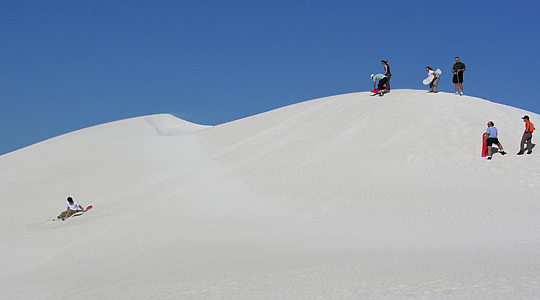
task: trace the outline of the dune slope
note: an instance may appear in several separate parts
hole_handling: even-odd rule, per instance
[[[440,93],[435,95],[413,90],[395,90],[381,98],[360,92],[308,101],[217,126],[199,126],[168,115],[147,116],[105,124],[57,137],[0,157],[0,197],[3,207],[0,220],[0,287],[4,299],[300,299],[530,299],[540,295],[540,160],[538,154],[516,156],[523,128],[521,117],[527,113],[535,123],[540,123],[539,115],[472,97]],[[494,121],[507,155],[495,154],[491,162],[480,157],[481,137],[489,120]],[[67,195],[95,209],[64,222],[51,220],[64,209]]]

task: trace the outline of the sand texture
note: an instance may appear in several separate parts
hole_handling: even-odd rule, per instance
[[[526,114],[540,127],[540,115],[477,98],[410,90],[394,90],[383,97],[370,97],[369,91],[311,100],[217,126],[196,125],[165,114],[123,120],[73,132],[0,156],[0,299],[495,299],[540,299],[540,147],[530,155],[516,156],[524,126],[521,117]],[[494,122],[507,155],[495,153],[491,162],[481,157],[481,139],[488,120]],[[65,197],[71,196],[83,206],[94,205],[92,211],[63,221],[51,221],[66,208]]]

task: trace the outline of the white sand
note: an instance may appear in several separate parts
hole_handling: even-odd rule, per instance
[[[395,90],[381,98],[364,92],[312,100],[218,126],[200,126],[166,115],[142,117],[102,125],[60,136],[0,157],[0,299],[540,299],[540,148],[531,155],[516,156],[524,126],[521,117],[526,114],[540,127],[540,115],[472,97],[441,93],[434,95],[421,91]],[[508,156],[495,154],[492,162],[480,157],[481,137],[489,120],[494,121]],[[65,208],[65,197],[71,196],[82,205],[94,205],[90,212],[63,222],[51,220]]]

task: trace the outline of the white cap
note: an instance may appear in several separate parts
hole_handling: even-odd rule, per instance
[[[375,74],[371,74],[370,76],[372,80],[374,76],[374,75]]]

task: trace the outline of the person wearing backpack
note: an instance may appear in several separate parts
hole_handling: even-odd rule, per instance
[[[522,137],[520,147],[520,151],[516,155],[520,155],[524,154],[524,147],[526,142],[527,144],[527,150],[528,148],[527,154],[532,154],[532,134],[534,130],[534,125],[530,121],[529,116],[526,115],[522,118],[525,123],[525,130]]]

